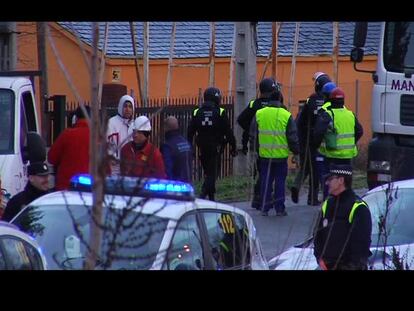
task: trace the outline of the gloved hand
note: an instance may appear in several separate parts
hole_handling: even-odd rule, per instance
[[[300,158],[299,160],[299,155],[296,154],[295,156],[294,154],[291,160],[292,164],[298,164],[299,166]]]
[[[233,157],[236,157],[238,152],[237,153],[237,149],[235,147],[231,147],[230,151],[230,155]]]
[[[247,146],[243,146],[241,151],[243,151],[241,152],[245,155],[247,155],[248,151],[248,147]]]

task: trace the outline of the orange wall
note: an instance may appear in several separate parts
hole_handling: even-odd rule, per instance
[[[90,101],[90,75],[75,37],[54,23],[49,23],[50,34],[55,44],[61,60],[82,100]],[[348,108],[356,112],[355,85],[359,79],[359,94],[358,117],[364,127],[365,133],[362,140],[366,142],[371,138],[370,111],[371,90],[373,84],[370,74],[356,72],[348,57],[339,57],[339,84],[344,90],[346,94],[346,104]],[[333,77],[333,67],[332,58],[327,56],[319,57],[297,57],[296,64],[295,84],[291,104],[291,112],[296,117],[298,106],[298,101],[306,99],[313,90],[312,77],[315,71],[323,71]],[[172,67],[170,97],[189,97],[198,96],[200,87],[203,91],[208,85],[209,68]],[[34,22],[23,22],[18,24],[18,70],[38,70],[37,63],[36,29]],[[48,40],[47,41],[48,78],[49,86],[49,95],[60,94],[65,94],[68,101],[77,101],[75,96],[59,66],[55,55]],[[107,58],[104,79],[104,83],[112,83],[112,69],[120,69],[121,73],[120,83],[125,84],[129,93],[132,89],[136,98],[138,95],[137,81],[134,61],[130,59],[117,59]],[[166,93],[166,83],[168,64],[168,60],[151,60],[149,72],[149,97],[164,97]],[[289,105],[289,85],[291,66],[291,57],[278,57],[277,79],[282,83],[285,104]],[[229,58],[217,58],[215,62],[215,85],[222,90],[223,94],[228,95],[229,71]],[[375,69],[376,56],[370,56],[365,58],[362,68]],[[197,63],[207,64],[208,59],[174,59],[176,63]],[[265,58],[258,58],[257,67],[257,82],[262,76]],[[91,54],[91,47],[83,45],[89,58]],[[269,63],[266,76],[271,76],[271,65]],[[234,91],[235,78],[233,78],[233,95]],[[143,76],[141,71],[141,81]]]

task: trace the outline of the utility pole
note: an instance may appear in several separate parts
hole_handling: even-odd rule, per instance
[[[104,43],[101,55],[99,70],[99,75],[98,94],[98,99],[99,107],[101,107],[101,100],[102,96],[103,84],[105,70],[106,64],[105,59],[109,33],[109,22],[105,22],[105,28]]]
[[[215,22],[211,22],[210,25],[210,40],[209,59],[209,86],[211,87],[215,85]]]
[[[45,141],[49,141],[48,136],[49,134],[47,126],[49,124],[47,111],[48,99],[49,96],[48,91],[47,53],[46,50],[46,27],[48,27],[47,22],[37,22],[37,40],[38,62],[38,67],[41,73],[39,80],[39,95],[41,110],[41,135]]]
[[[149,96],[149,22],[144,22],[143,25],[143,30],[144,34],[143,39],[144,46],[143,57],[143,61],[144,67],[143,74],[144,82],[143,93],[144,107],[147,107],[147,103]]]
[[[299,36],[300,26],[300,22],[296,22],[295,33],[294,43],[292,57],[291,72],[289,86],[289,87],[288,110],[291,111],[292,102],[293,96],[293,91],[295,83],[296,63],[296,57],[298,48]]]
[[[171,81],[171,73],[173,62],[174,47],[175,43],[176,26],[176,22],[173,22],[172,25],[171,35],[170,42],[169,56],[168,67],[167,75],[166,88],[166,104],[170,103],[169,102],[170,93]]]
[[[278,23],[276,22],[272,22],[272,45],[271,49],[272,61],[272,78],[276,80],[277,74],[277,43],[278,39],[277,34]]]
[[[333,22],[333,54],[332,52],[333,58],[333,71],[334,81],[337,86],[338,84],[338,64],[339,44],[339,23],[337,22]]]
[[[255,98],[256,94],[256,23],[250,22],[235,22],[236,32],[236,45],[235,49],[236,65],[236,95],[234,107],[234,112],[233,127],[239,151],[242,147],[241,142],[243,130],[237,123],[237,117],[246,106],[250,100]],[[241,154],[234,159],[233,170],[236,175],[246,175],[248,162],[245,156]]]

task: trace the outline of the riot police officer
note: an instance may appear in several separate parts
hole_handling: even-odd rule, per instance
[[[212,202],[215,198],[215,183],[217,178],[219,166],[220,154],[227,141],[230,145],[230,152],[232,156],[237,156],[236,141],[227,116],[224,109],[219,106],[221,101],[222,96],[220,90],[214,87],[208,87],[203,94],[204,102],[201,107],[194,110],[193,115],[188,128],[188,140],[193,146],[193,139],[196,134],[195,140],[200,152],[200,157],[201,163],[204,173],[204,182],[202,186],[200,197],[204,198],[208,197]]]
[[[298,116],[296,120],[300,145],[300,169],[295,179],[294,184],[291,188],[292,201],[298,204],[298,197],[302,182],[309,176],[309,189],[307,203],[312,206],[319,205],[318,197],[319,185],[322,181],[321,172],[319,171],[322,164],[320,162],[324,161],[323,155],[318,153],[317,148],[313,143],[313,134],[318,112],[326,101],[326,98],[322,91],[323,87],[329,83],[335,86],[331,81],[330,77],[326,73],[320,72],[316,72],[313,77],[315,92],[310,95]]]

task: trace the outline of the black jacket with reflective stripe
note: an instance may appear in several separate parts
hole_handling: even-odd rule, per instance
[[[188,128],[188,140],[192,145],[194,137],[197,133],[196,140],[197,145],[201,148],[217,148],[217,146],[223,145],[228,142],[236,151],[236,143],[234,135],[230,125],[230,122],[225,111],[220,114],[220,108],[214,102],[205,102],[197,111],[195,115],[193,115]]]
[[[324,218],[321,211],[320,218],[315,231],[314,240],[314,254],[317,259],[322,258],[330,264],[338,262],[338,264],[352,264],[357,265],[361,263],[366,263],[368,258],[371,254],[370,250],[372,225],[371,216],[369,209],[366,205],[361,205],[355,210],[352,222],[349,222],[349,216],[354,203],[361,200],[352,189],[348,189],[337,196],[332,196],[328,198],[326,214]]]

